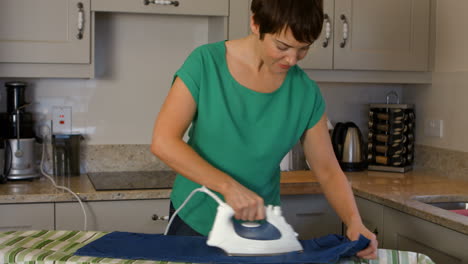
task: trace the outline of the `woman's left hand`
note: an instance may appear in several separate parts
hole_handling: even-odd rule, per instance
[[[348,226],[347,233],[347,237],[352,241],[358,240],[360,234],[361,234],[370,240],[369,246],[365,249],[361,251],[359,251],[356,255],[357,257],[365,259],[376,259],[377,257],[377,251],[378,243],[376,235],[370,231],[361,223],[357,224],[356,224]]]

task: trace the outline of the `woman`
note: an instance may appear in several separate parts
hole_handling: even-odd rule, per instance
[[[264,204],[280,204],[280,161],[302,136],[304,152],[314,174],[319,180],[326,197],[347,226],[347,236],[354,241],[362,234],[371,240],[370,246],[357,254],[361,258],[376,258],[377,243],[375,235],[364,227],[357,209],[352,192],[345,176],[339,166],[332,149],[326,123],[325,104],[318,87],[296,64],[305,57],[310,46],[321,32],[323,17],[323,4],[321,0],[253,0],[251,7],[253,15],[250,22],[251,34],[245,38],[208,44],[195,49],[175,75],[173,84],[156,120],[151,149],[154,154],[180,174],[176,178],[171,196],[172,207],[178,208],[192,190],[202,185],[219,193],[234,210],[236,219],[251,221],[265,219]],[[179,214],[176,222],[171,225],[170,235],[208,235],[215,217],[217,204],[209,196],[199,194],[194,196]],[[190,125],[188,144],[182,140],[183,136]]]

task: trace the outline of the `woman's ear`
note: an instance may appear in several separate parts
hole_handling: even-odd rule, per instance
[[[259,25],[255,23],[253,16],[255,15],[251,15],[250,18],[250,26],[251,32],[255,35],[260,36],[259,29]]]

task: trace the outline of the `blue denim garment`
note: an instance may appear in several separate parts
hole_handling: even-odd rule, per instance
[[[150,234],[119,232],[112,232],[86,245],[75,252],[75,255],[112,258],[129,259],[139,259],[161,261],[204,263],[321,263],[335,263],[341,258],[354,256],[357,252],[367,247],[370,241],[361,235],[359,239],[355,241],[350,241],[345,237],[338,235],[328,235],[323,237],[307,240],[300,241],[304,249],[302,253],[294,252],[275,256],[247,257],[227,256],[222,250],[206,245],[207,237],[187,236],[166,236],[158,234]]]

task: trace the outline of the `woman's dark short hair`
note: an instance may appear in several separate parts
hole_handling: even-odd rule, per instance
[[[263,39],[266,33],[273,34],[280,33],[289,27],[291,30],[296,40],[300,42],[313,43],[319,36],[321,32],[324,18],[323,11],[323,0],[253,0],[251,6],[251,10],[254,16],[254,23],[259,26],[260,35],[260,39]]]

